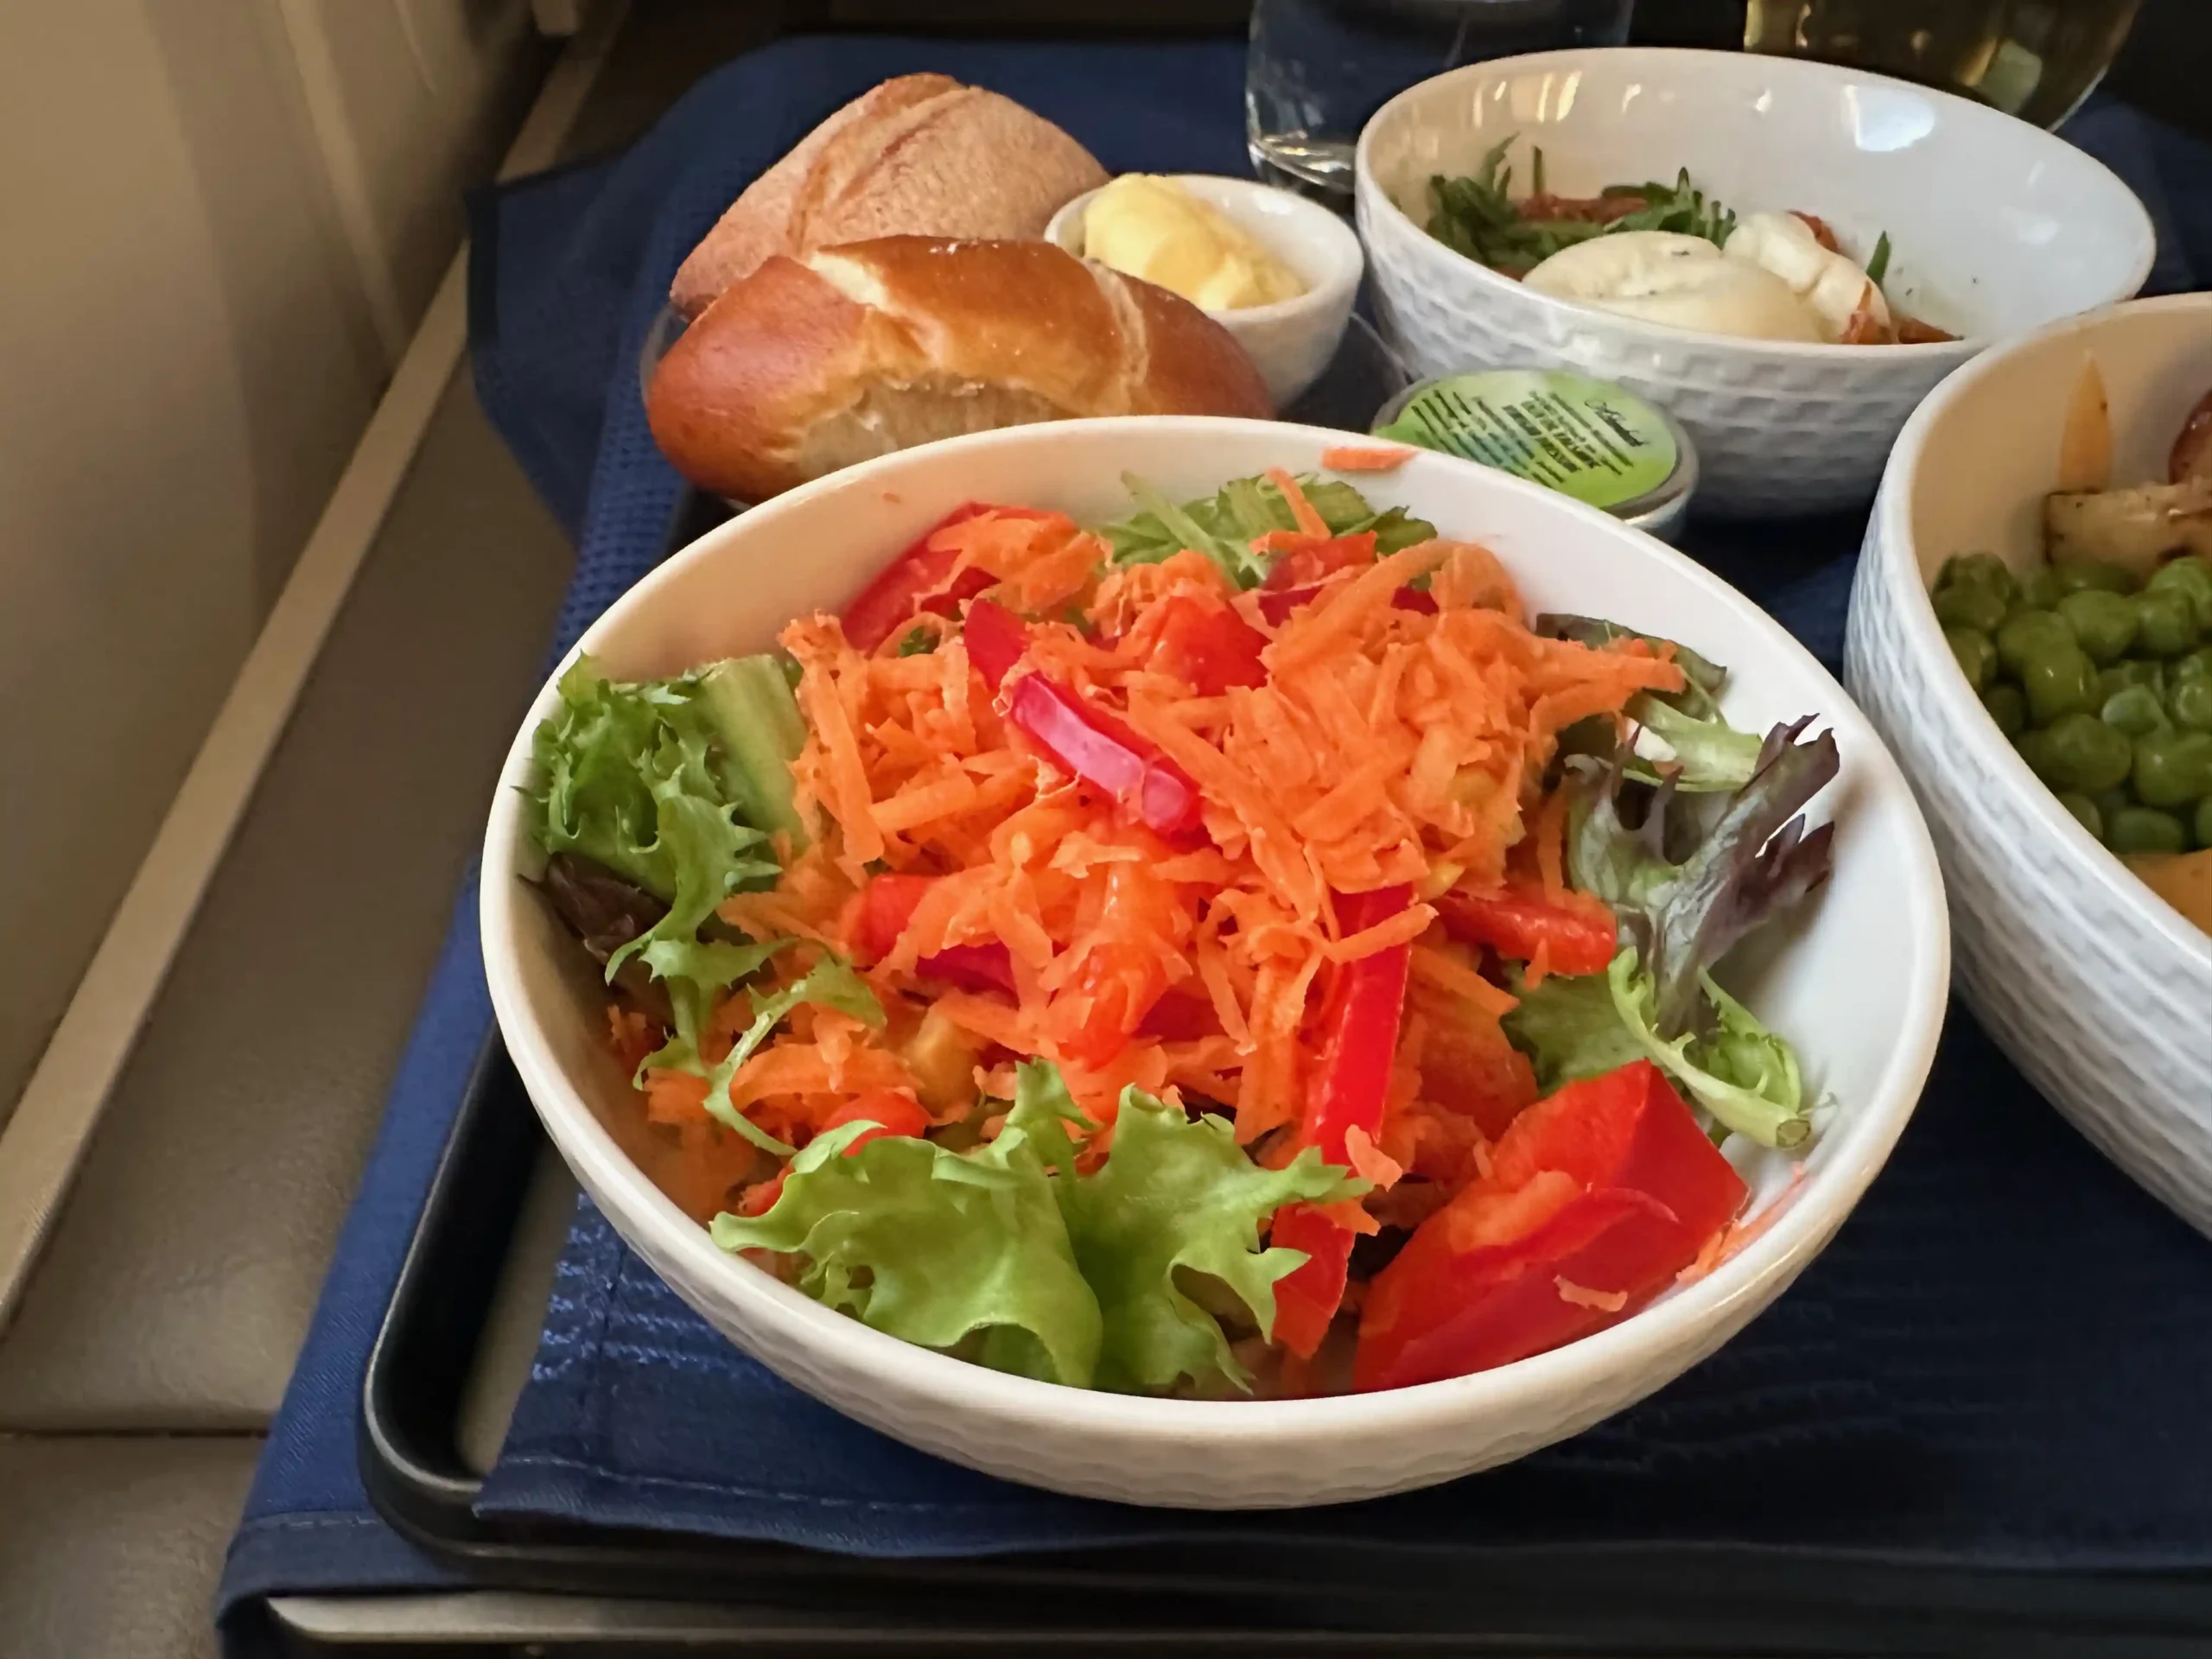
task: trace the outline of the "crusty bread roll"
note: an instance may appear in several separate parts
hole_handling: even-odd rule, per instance
[[[1045,241],[957,241],[901,235],[817,251],[799,260],[776,255],[719,298],[679,339],[657,368],[646,404],[657,442],[681,473],[704,489],[732,499],[758,500],[837,468],[934,439],[1015,424],[1077,416],[1179,413],[1268,416],[1272,411],[1259,374],[1236,342],[1212,319],[1171,292],[1078,258]]]
[[[679,269],[670,290],[672,305],[692,317],[772,254],[799,256],[820,248],[900,233],[988,239],[1041,237],[1052,213],[1074,196],[1107,182],[1106,173],[1082,146],[1056,126],[999,94],[961,84],[943,75],[925,73],[887,80],[833,114],[743,193]]]

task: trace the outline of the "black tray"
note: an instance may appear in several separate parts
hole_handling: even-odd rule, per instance
[[[1348,1549],[1297,1543],[1094,1550],[938,1561],[879,1562],[776,1545],[478,1518],[471,1509],[480,1484],[461,1459],[456,1432],[464,1392],[543,1136],[496,1035],[480,1058],[366,1371],[359,1450],[363,1476],[378,1512],[413,1542],[471,1582],[487,1587],[743,1603],[780,1613],[837,1617],[839,1646],[871,1652],[984,1643],[1033,1651],[1077,1649],[1135,1636],[1234,1652],[1279,1648],[1299,1632],[1335,1632],[1338,1651],[1463,1650],[1688,1654],[2182,1655],[2212,1651],[2212,1580],[2200,1575],[1975,1573],[1812,1553],[1643,1545],[1592,1550]]]
[[[360,1467],[371,1501],[394,1529],[467,1581],[485,1587],[746,1604],[769,1614],[832,1620],[835,1631],[754,1632],[747,1652],[1090,1651],[1141,1640],[1210,1651],[1452,1651],[1762,1656],[1867,1654],[2178,1656],[2212,1653],[2212,1574],[2009,1573],[1816,1552],[1645,1543],[1592,1548],[1346,1548],[1299,1541],[1109,1549],[906,1562],[854,1559],[794,1547],[476,1516],[480,1481],[461,1456],[460,1427],[470,1377],[535,1169],[550,1148],[495,1033],[476,1065],[365,1373],[359,1442]],[[1363,323],[1290,417],[1357,429],[1406,377]],[[730,515],[727,505],[695,493],[671,520],[668,545],[678,548]]]

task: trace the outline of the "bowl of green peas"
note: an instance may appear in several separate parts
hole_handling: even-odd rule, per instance
[[[1847,645],[1847,683],[1900,760],[1933,831],[1953,910],[1956,989],[2028,1077],[2098,1148],[2202,1231],[2212,1231],[2212,918],[2186,915],[2139,874],[2212,860],[2212,295],[2130,302],[1999,346],[1949,377],[1915,413],[1890,459],[1854,588]]]
[[[1947,645],[1997,727],[2067,810],[2098,841],[2121,856],[2170,855],[2212,849],[2212,562],[2188,554],[2159,564],[2145,581],[2123,566],[2083,556],[2053,560],[2020,578],[1995,554],[1985,551],[1956,556],[1944,563],[1930,597]]]

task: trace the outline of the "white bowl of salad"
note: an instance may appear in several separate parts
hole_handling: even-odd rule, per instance
[[[1929,837],[1892,760],[1834,681],[1768,617],[1697,565],[1594,510],[1453,457],[1356,445],[1321,429],[1220,418],[1050,423],[930,445],[840,473],[744,514],[675,556],[609,609],[538,696],[511,752],[486,838],[481,925],[493,998],[511,1054],[556,1145],[622,1236],[705,1318],[788,1380],[866,1423],[954,1461],[1062,1491],[1162,1506],[1261,1508],[1348,1500],[1450,1479],[1565,1437],[1656,1389],[1728,1339],[1820,1250],[1880,1168],[1923,1087],[1945,1008],[1949,936]]]
[[[2129,297],[2150,273],[2156,238],[2144,206],[2109,169],[2059,138],[1969,100],[1859,70],[1801,59],[1719,52],[1616,48],[1563,51],[1474,64],[1414,86],[1384,105],[1363,130],[1356,162],[1356,205],[1382,310],[1413,366],[1430,376],[1491,366],[1560,366],[1616,381],[1668,409],[1695,438],[1702,470],[1698,510],[1732,515],[1801,513],[1861,505],[1873,496],[1890,445],[1919,400],[1946,374],[1992,342]]]

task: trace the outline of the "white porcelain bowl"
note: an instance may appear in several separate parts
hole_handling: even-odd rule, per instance
[[[1837,733],[1843,772],[1815,806],[1840,820],[1834,879],[1747,968],[1736,988],[1799,1046],[1812,1088],[1839,1104],[1793,1186],[1789,1157],[1767,1154],[1746,1166],[1758,1211],[1781,1206],[1770,1226],[1720,1268],[1613,1328],[1563,1349],[1469,1377],[1367,1395],[1290,1402],[1174,1402],[1076,1390],[983,1370],[871,1331],[716,1249],[635,1161],[643,1114],[604,1040],[603,994],[583,957],[519,877],[535,866],[521,809],[533,728],[558,702],[550,679],[519,730],[493,802],[484,851],[480,925],[491,994],[510,1053],[553,1139],[584,1186],[631,1245],[703,1317],[792,1383],[868,1425],[954,1461],[1049,1489],[1147,1504],[1209,1508],[1294,1506],[1358,1498],[1446,1480],[1567,1437],[1656,1389],[1720,1345],[1783,1289],[1833,1235],[1887,1157],[1923,1085],[1944,1011],[1949,953],[1940,878],[1924,826],[1894,762],[1834,681],[1767,615],[1701,568],[1592,508],[1456,458],[1422,453],[1396,473],[1358,480],[1376,499],[1405,505],[1455,535],[1482,537],[1513,570],[1533,607],[1592,608],[1684,641],[1733,668],[1726,711],[1747,728],[1815,712]],[[1163,417],[1041,423],[931,444],[844,470],[756,507],[677,553],[611,607],[581,643],[617,676],[659,676],[725,655],[769,648],[788,616],[847,601],[887,557],[957,503],[976,499],[1050,505],[1095,522],[1127,511],[1121,475],[1131,470],[1180,499],[1273,466],[1311,469],[1340,432],[1232,419]]]
[[[1243,229],[1305,281],[1305,293],[1267,306],[1206,311],[1241,344],[1258,368],[1276,410],[1285,409],[1312,385],[1331,361],[1345,329],[1363,272],[1364,258],[1357,236],[1334,212],[1290,192],[1247,180],[1207,175],[1177,175],[1173,181]],[[1055,213],[1046,228],[1046,238],[1079,256],[1084,251],[1083,219],[1096,190],[1075,197]]]
[[[1857,576],[1847,638],[1847,679],[1910,777],[1929,818],[1954,906],[1959,985],[1971,1006],[2028,1077],[2102,1152],[2199,1230],[2212,1234],[2212,942],[2147,889],[2068,814],[2004,738],[1956,666],[1933,612],[1927,587],[1952,553],[1989,549],[2019,570],[2041,562],[2041,502],[2054,483],[2063,413],[2084,358],[2093,356],[2105,378],[2114,419],[2114,482],[2163,479],[2168,450],[2185,414],[2212,384],[2212,295],[2134,302],[2048,329],[1986,356],[1938,389],[1907,425],[1885,479]]]
[[[1620,383],[1669,410],[1694,436],[1704,470],[1698,510],[1731,515],[1807,512],[1857,505],[1872,496],[1891,442],[1919,400],[1945,375],[1993,341],[2132,296],[2151,270],[2155,238],[2143,205],[2107,168],[2058,138],[1966,99],[1855,70],[1790,57],[1656,49],[1586,49],[1474,64],[1414,86],[1384,105],[1363,129],[1356,156],[1356,206],[1383,315],[1411,365],[1427,375],[1488,366],[1567,366]],[[1885,230],[1896,251],[1886,288],[1906,309],[1966,338],[1952,343],[1874,348],[1745,340],[1644,323],[1530,291],[1427,235],[1431,175],[1471,173],[1486,149],[1515,134],[1516,190],[1526,189],[1529,144],[1543,148],[1548,188],[1569,195],[1688,170],[1695,184],[1738,213],[1798,209],[1822,216],[1862,255]]]

